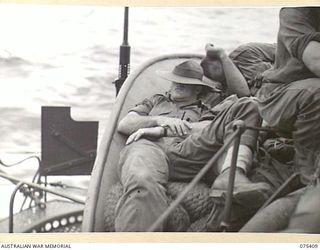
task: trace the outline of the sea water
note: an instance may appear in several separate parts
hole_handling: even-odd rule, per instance
[[[108,118],[115,100],[115,89],[112,82],[117,78],[119,55],[119,47],[122,41],[124,7],[89,6],[0,4],[0,113],[1,117],[0,128],[0,159],[7,164],[12,164],[32,155],[40,156],[40,116],[41,106],[71,106],[73,119],[99,121],[99,139],[108,123]],[[229,52],[241,44],[248,42],[276,42],[279,8],[225,8],[221,7],[177,8],[160,7],[156,8],[131,7],[129,11],[129,43],[131,47],[131,71],[135,70],[143,62],[153,57],[178,52],[204,53],[205,44],[209,42]],[[31,180],[38,166],[36,160],[32,159],[14,167],[1,169],[16,177]],[[0,218],[8,216],[8,205],[10,194],[14,187],[8,181],[0,179],[0,186],[2,197],[0,208]],[[71,185],[86,187],[89,181],[89,177],[64,178]]]

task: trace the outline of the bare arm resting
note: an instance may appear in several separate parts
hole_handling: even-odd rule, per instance
[[[141,128],[145,128],[158,126],[159,125],[157,122],[156,117],[148,116],[142,116],[135,112],[130,112],[119,122],[118,127],[118,132],[119,132],[126,135],[130,135],[134,132]]]
[[[167,126],[171,130],[173,134],[178,134],[176,135],[182,136],[186,135],[191,128],[192,128],[190,123],[186,121],[177,118],[173,118],[161,116],[146,116],[140,115],[135,112],[129,112],[120,122],[118,126],[118,131],[126,135],[130,135],[135,132],[142,128],[150,128],[160,126]]]
[[[176,118],[172,118],[159,116],[142,116],[134,112],[130,112],[121,120],[118,127],[118,131],[129,136],[125,144],[129,144],[140,139],[144,137],[157,139],[165,135],[164,130],[166,129],[162,126],[167,126],[167,132],[166,136],[171,137],[177,137],[175,136],[185,137],[193,133],[197,132],[201,130],[212,121],[205,121],[190,123]]]
[[[239,97],[248,96],[250,96],[250,91],[246,81],[242,74],[232,61],[228,56],[224,50],[220,48],[216,48],[212,45],[211,44],[207,44],[205,50],[206,48],[206,52],[209,57],[214,57],[219,58],[222,64],[229,93],[230,94],[235,94]]]
[[[303,54],[302,55],[302,59],[306,67],[313,73],[318,77],[320,77],[320,43],[316,41],[310,41],[304,50]]]

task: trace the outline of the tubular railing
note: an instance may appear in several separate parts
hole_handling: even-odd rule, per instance
[[[187,195],[190,190],[196,185],[219,158],[223,153],[230,145],[233,141],[237,142],[237,146],[233,149],[233,156],[232,163],[235,164],[237,159],[233,157],[237,157],[238,153],[239,144],[241,135],[243,131],[242,127],[244,126],[244,122],[237,122],[234,127],[235,130],[232,134],[220,149],[207,163],[193,179],[186,187],[170,205],[156,221],[152,224],[148,230],[148,232],[152,232],[156,231],[159,226],[165,221],[170,214],[182,201]],[[236,167],[232,165],[230,169],[234,169],[234,171],[230,172],[229,180],[235,177],[230,175],[234,172],[233,175],[235,174],[235,168]],[[227,225],[228,218],[225,217],[223,224]],[[231,210],[231,205],[227,208]],[[224,214],[231,214],[228,212]],[[232,195],[232,190],[231,193]]]
[[[34,183],[17,179],[4,173],[0,172],[0,177],[4,178],[16,184],[17,185],[12,194],[10,199],[9,210],[9,233],[13,233],[13,216],[14,216],[13,212],[15,195],[20,188],[24,186],[27,186],[34,189],[43,191],[64,198],[68,199],[77,203],[84,204],[85,204],[85,201],[74,196],[59,192],[50,189]]]

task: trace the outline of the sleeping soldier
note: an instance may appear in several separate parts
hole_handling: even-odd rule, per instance
[[[166,185],[169,180],[190,181],[220,148],[233,132],[233,123],[240,119],[250,126],[260,126],[261,121],[255,100],[248,97],[238,98],[234,96],[228,98],[210,109],[199,100],[203,88],[212,87],[212,82],[203,80],[203,70],[197,62],[189,60],[176,65],[172,71],[168,72],[160,71],[156,73],[165,80],[171,81],[171,87],[165,95],[155,95],[141,102],[131,109],[118,125],[118,131],[128,136],[125,148],[121,152],[118,168],[118,172],[124,191],[117,205],[116,212],[115,227],[116,231],[146,231],[165,210],[168,206],[168,200],[166,194]],[[261,206],[270,195],[270,186],[264,182],[252,183],[245,174],[250,170],[253,152],[255,151],[257,139],[257,132],[253,130],[246,130],[241,137],[233,196],[236,201],[245,203],[249,200]],[[233,148],[231,145],[217,165],[210,170],[206,177],[213,189],[226,190],[228,185],[228,180]],[[224,70],[227,76],[227,82],[229,86],[240,86],[239,91],[234,90],[240,97],[249,95],[249,90],[245,81],[238,80],[237,74],[241,74],[222,50],[216,50],[224,64]],[[156,231],[163,231],[166,223],[162,223]]]

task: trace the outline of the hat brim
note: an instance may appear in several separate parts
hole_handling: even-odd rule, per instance
[[[180,76],[172,73],[171,71],[164,71],[158,70],[156,71],[157,75],[158,75],[164,79],[173,82],[175,82],[183,84],[198,85],[207,86],[213,89],[218,89],[215,87],[220,85],[220,83],[215,81],[214,81],[210,79],[210,81],[205,81],[205,82],[198,79]]]

